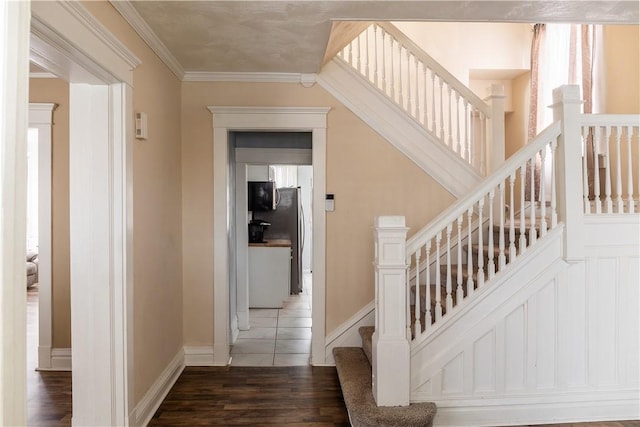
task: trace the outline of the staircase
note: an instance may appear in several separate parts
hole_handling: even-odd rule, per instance
[[[460,199],[408,239],[404,216],[375,218],[375,327],[360,328],[362,347],[332,349],[351,423],[355,426],[392,425],[448,425],[487,426],[637,418],[640,387],[637,330],[629,326],[640,322],[640,241],[638,150],[640,117],[636,115],[593,115],[580,113],[579,87],[566,85],[554,91],[554,123],[503,163],[503,134],[492,128],[481,145],[493,149],[477,157],[468,137],[459,138],[455,126],[472,118],[466,111],[469,100],[462,101],[464,114],[456,117],[457,100],[465,97],[455,81],[449,90],[443,72],[391,26],[373,24],[323,69],[319,82]],[[355,93],[357,84],[374,87],[364,99]],[[384,116],[404,114],[405,125]],[[466,124],[460,134],[470,135]],[[425,152],[441,153],[430,158]],[[451,178],[459,172],[462,179]]]
[[[360,327],[359,331],[363,342],[363,347],[343,347],[334,349],[333,353],[346,406],[349,414],[351,425],[355,427],[373,427],[386,426],[409,427],[431,427],[436,411],[435,404],[428,402],[411,404],[407,407],[378,407],[373,399],[371,378],[372,374],[371,368],[372,364],[372,336],[374,332],[374,327]]]

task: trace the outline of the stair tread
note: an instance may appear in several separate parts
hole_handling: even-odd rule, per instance
[[[431,426],[436,412],[436,405],[431,402],[414,403],[405,407],[377,407],[372,394],[371,368],[362,349],[358,347],[338,347],[333,349],[333,353],[344,399],[352,426],[357,427],[392,426]]]

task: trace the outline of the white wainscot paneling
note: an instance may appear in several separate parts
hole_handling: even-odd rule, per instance
[[[587,260],[587,270],[589,301],[589,376],[589,383],[594,386],[604,386],[617,384],[617,359],[616,355],[617,349],[617,294],[616,290],[618,283],[618,264],[616,258],[598,258]]]
[[[505,381],[505,389],[509,391],[524,390],[525,382],[525,320],[525,306],[519,306],[505,318],[505,339],[504,343],[505,361],[505,371],[504,375]]]
[[[536,337],[536,357],[534,363],[537,381],[536,388],[541,389],[552,388],[555,384],[556,362],[556,283],[554,279],[535,295],[536,300],[537,316],[535,325],[537,326]]]
[[[495,333],[493,329],[474,342],[473,349],[473,369],[474,375],[473,388],[474,392],[486,392],[495,391],[495,367],[496,361],[495,354]]]
[[[459,353],[458,355],[445,365],[442,371],[442,394],[452,394],[461,393],[463,390],[463,365],[464,357],[463,353]]]

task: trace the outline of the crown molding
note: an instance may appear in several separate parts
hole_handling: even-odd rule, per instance
[[[59,4],[81,22],[100,40],[108,46],[112,51],[116,53],[133,69],[134,69],[143,62],[118,39],[99,21],[78,1],[63,1]]]
[[[182,81],[193,82],[235,82],[258,83],[299,83],[306,87],[311,87],[316,81],[316,74],[294,73],[269,73],[247,72],[186,72]]]
[[[132,5],[130,1],[126,0],[110,0],[110,4],[116,9],[131,26],[134,30],[157,55],[170,70],[181,80],[183,80],[185,73],[184,69],[175,57],[158,37],[144,19]]]

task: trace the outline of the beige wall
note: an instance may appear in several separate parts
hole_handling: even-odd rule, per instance
[[[29,96],[30,102],[46,102],[58,104],[53,113],[52,138],[52,251],[52,343],[54,348],[71,348],[70,304],[69,223],[69,84],[61,79],[30,79]]]
[[[530,60],[531,24],[521,23],[464,23],[442,22],[393,22],[397,27],[464,84],[469,84],[470,70],[524,70],[529,69]],[[478,95],[483,98],[486,94],[482,90]],[[496,79],[500,77],[484,77]]]
[[[508,158],[526,144],[529,105],[530,83],[530,72],[526,72],[511,81],[512,93],[512,112],[505,114],[505,157]]]
[[[134,403],[139,401],[177,353],[181,351],[183,343],[182,326],[181,193],[180,81],[137,35],[113,7],[108,2],[84,2],[87,9],[99,19],[131,50],[141,59],[142,63],[134,72],[133,107],[136,112],[140,111],[148,113],[149,137],[146,141],[134,141],[133,151],[134,247]]]
[[[327,141],[327,192],[335,194],[336,211],[327,213],[326,329],[328,334],[374,298],[372,221],[376,215],[406,215],[411,235],[452,202],[452,196],[318,85],[307,89],[297,84],[189,83],[183,83],[182,115],[183,119],[183,237],[184,329],[185,345],[211,345],[213,337],[213,278],[212,217],[213,213],[212,118],[206,106],[331,106],[328,118]]]
[[[640,114],[640,26],[634,25],[609,25],[604,27],[603,36],[605,60],[605,113],[616,114]]]

